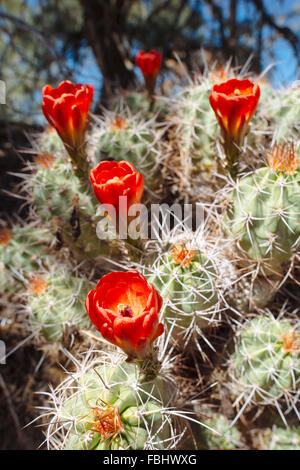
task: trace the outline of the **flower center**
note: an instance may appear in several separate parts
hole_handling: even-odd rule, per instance
[[[240,90],[239,89],[235,89],[234,92],[234,93],[236,96],[240,96],[241,94]]]
[[[175,262],[176,263],[186,268],[188,268],[195,255],[195,250],[191,250],[187,248],[185,244],[178,244],[174,246],[172,254]]]
[[[120,314],[124,317],[133,317],[134,315],[133,311],[132,311],[131,307],[125,304],[119,304],[118,306],[118,310]]]
[[[283,352],[286,353],[296,354],[300,352],[300,340],[299,335],[296,331],[292,331],[290,332],[282,335],[279,339],[283,344]]]
[[[7,228],[3,228],[1,229],[0,230],[0,246],[6,246],[9,242],[12,236],[12,232],[8,229]]]
[[[107,405],[103,407],[97,407],[93,408],[93,413],[94,421],[92,431],[100,434],[106,440],[119,434],[123,429],[123,425],[121,420],[120,413],[118,407],[110,405]]]

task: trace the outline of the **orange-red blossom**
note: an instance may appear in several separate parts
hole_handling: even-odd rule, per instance
[[[242,146],[248,127],[249,122],[255,110],[259,100],[260,94],[260,89],[259,85],[254,83],[247,79],[242,80],[236,79],[231,79],[219,84],[213,86],[211,94],[209,98],[210,102],[222,131],[225,149],[230,158],[233,159],[238,151],[238,147]]]
[[[92,322],[106,340],[119,347],[131,358],[143,359],[151,353],[152,343],[163,333],[164,327],[159,321],[158,315],[162,305],[162,298],[152,285],[147,283],[145,277],[136,270],[124,272],[112,272],[102,277],[98,283],[96,289],[91,290],[88,295],[86,301],[86,309]]]

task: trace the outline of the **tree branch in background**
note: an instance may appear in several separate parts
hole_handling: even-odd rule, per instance
[[[84,15],[84,21],[86,36],[91,47],[103,75],[104,82],[101,99],[103,105],[109,98],[109,97],[115,93],[116,89],[122,88],[127,89],[133,87],[135,82],[134,74],[126,65],[127,54],[124,48],[124,38],[125,34],[124,27],[126,23],[126,12],[128,12],[128,2],[119,1],[119,7],[123,13],[121,16],[121,23],[119,12],[115,10],[109,1],[105,0],[95,0],[91,2],[88,0],[80,0]]]
[[[299,65],[300,63],[300,59],[299,55],[300,49],[300,41],[299,36],[296,35],[289,27],[285,26],[281,26],[277,24],[271,15],[269,15],[264,7],[262,0],[251,0],[261,14],[262,23],[269,26],[274,29],[285,39],[290,43],[294,51],[295,57]]]

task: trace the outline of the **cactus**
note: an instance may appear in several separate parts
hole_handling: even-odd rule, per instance
[[[145,180],[145,186],[153,189],[157,184],[157,178],[160,161],[162,157],[161,146],[159,140],[162,133],[155,124],[153,119],[146,121],[136,116],[123,112],[122,114],[112,113],[108,113],[105,119],[99,122],[100,125],[95,128],[91,136],[89,153],[94,156],[94,163],[96,164],[101,160],[113,159],[119,161],[125,160],[131,162],[139,172],[143,173]]]
[[[219,413],[211,411],[210,409],[203,409],[199,406],[194,406],[197,416],[201,417],[202,425],[193,425],[193,432],[197,447],[200,450],[235,450],[244,447],[244,444],[242,435],[236,426],[230,426],[230,422],[227,417]]]
[[[298,290],[300,223],[300,174],[298,154],[299,90],[294,86],[279,92],[256,77],[241,84],[238,80],[214,89],[214,113],[209,100],[213,86],[236,74],[228,69],[208,71],[187,86],[182,82],[178,93],[160,98],[134,92],[126,93],[99,116],[89,116],[93,88],[63,83],[56,89],[46,86],[43,95],[43,111],[60,133],[49,130],[31,137],[33,159],[20,177],[24,181],[16,189],[26,190],[30,205],[25,226],[0,229],[1,334],[11,331],[17,343],[20,329],[29,351],[37,351],[36,375],[43,359],[63,363],[63,378],[45,376],[51,383],[52,405],[42,404],[48,447],[58,449],[114,450],[119,449],[180,449],[186,446],[202,449],[299,448],[298,412],[300,357]],[[123,219],[131,224],[132,216],[128,212],[135,202],[145,201],[148,206],[160,200],[165,202],[148,220],[152,239],[135,239],[131,230],[126,240],[100,240],[99,209],[108,201],[121,216],[115,227],[120,234]],[[201,221],[197,207],[186,217],[186,204],[198,202],[203,209]],[[129,195],[128,205],[119,209],[118,194]],[[145,77],[151,95],[156,72]],[[110,212],[103,221],[111,228]],[[90,90],[87,101],[82,100],[84,90]],[[11,361],[17,345],[10,347]]]
[[[154,381],[144,382],[144,378],[133,364],[123,363],[121,357],[107,356],[100,360],[96,360],[83,365],[76,373],[59,386],[53,398],[55,407],[54,414],[48,429],[49,438],[55,442],[55,430],[64,429],[63,448],[75,450],[122,450],[161,449],[168,448],[172,442],[170,417],[164,411],[166,404],[171,397],[168,383],[158,378]]]
[[[242,394],[245,401],[270,404],[275,403],[283,396],[288,394],[292,396],[299,386],[300,352],[299,332],[292,325],[289,321],[275,319],[274,317],[260,316],[247,321],[237,332],[235,350],[229,360],[232,383],[232,390],[235,395]]]
[[[152,118],[154,114],[162,117],[168,113],[168,108],[163,100],[159,99],[159,97],[155,97],[153,105],[145,93],[129,92],[117,99],[113,105],[113,109],[118,113],[123,112],[124,109],[128,109],[132,115],[138,114],[143,116],[147,119]]]
[[[45,228],[39,228],[34,224],[29,224],[23,227],[21,226],[16,226],[11,229],[5,228],[0,228],[0,255],[1,263],[0,272],[1,288],[5,291],[16,291],[15,279],[19,279],[23,280],[29,273],[43,266],[43,261],[47,266],[47,256],[51,239],[51,233]]]
[[[277,92],[273,91],[271,99],[269,99],[269,105],[267,108],[269,121],[270,119],[274,130],[274,138],[279,142],[297,138],[299,133],[300,119],[299,104],[300,106],[300,97],[299,86],[292,85]]]
[[[38,170],[31,181],[29,191],[31,191],[29,196],[35,209],[45,226],[49,227],[56,237],[59,245],[65,245],[80,259],[95,259],[104,254],[107,255],[113,253],[113,246],[98,238],[96,232],[97,219],[96,218],[97,204],[93,196],[82,188],[79,180],[72,170],[71,164],[63,159],[57,159],[52,162],[52,166],[39,165]]]
[[[56,265],[55,270],[52,265],[52,272],[42,274],[40,273],[32,273],[28,281],[26,297],[27,297],[29,316],[31,321],[32,329],[37,331],[41,335],[48,341],[63,341],[66,331],[77,330],[90,327],[91,326],[84,307],[86,296],[91,286],[86,279],[77,277],[71,274],[62,266]]]
[[[213,111],[210,106],[208,98],[211,90],[212,82],[207,79],[202,79],[200,82],[188,88],[183,89],[177,98],[173,110],[170,115],[170,120],[174,127],[174,138],[178,147],[178,151],[180,155],[180,159],[187,182],[196,178],[201,179],[205,178],[206,172],[210,172],[215,167],[216,155],[216,137],[218,134],[218,125]]]
[[[257,432],[254,440],[256,447],[260,450],[300,450],[300,426],[294,426],[286,428],[274,425],[272,428],[261,430]]]
[[[52,155],[57,158],[63,154],[66,156],[66,152],[63,144],[55,129],[50,126],[49,125],[43,133],[39,134],[35,140],[33,145],[34,145],[40,154],[48,154]]]
[[[290,154],[294,151],[287,147],[276,149],[272,151],[273,158],[269,167],[263,167],[241,178],[236,184],[230,195],[231,206],[227,211],[224,221],[225,229],[230,236],[236,239],[239,247],[245,252],[249,258],[262,265],[264,270],[273,274],[280,273],[283,269],[282,264],[289,261],[293,253],[296,249],[300,234],[300,173],[297,168],[298,164],[294,154]]]
[[[197,249],[188,248],[184,243],[177,243],[167,252],[158,257],[151,269],[149,280],[157,289],[166,302],[164,313],[164,318],[169,328],[171,329],[173,337],[179,340],[183,338],[188,341],[193,331],[197,336],[197,329],[206,327],[215,320],[216,311],[214,307],[218,302],[218,294],[214,284],[216,275],[214,267],[211,260]]]

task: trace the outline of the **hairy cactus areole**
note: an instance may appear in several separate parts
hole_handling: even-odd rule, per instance
[[[193,332],[197,337],[197,329],[206,327],[215,320],[215,311],[214,307],[218,302],[218,295],[214,285],[215,278],[216,274],[212,262],[202,253],[199,250],[190,248],[183,243],[176,243],[169,252],[158,257],[150,271],[154,273],[148,280],[153,284],[165,301],[164,318],[168,326],[172,331],[173,338],[188,340]]]
[[[44,337],[48,341],[63,341],[65,335],[74,331],[79,331],[84,328],[90,328],[90,323],[84,307],[86,295],[91,286],[86,279],[77,277],[67,272],[63,267],[58,265],[54,268],[56,272],[45,274],[32,274],[27,283],[27,291],[26,295],[28,304],[28,309],[33,330],[37,329]]]
[[[49,439],[56,448],[58,439],[54,430],[63,434],[62,443],[59,448],[77,450],[123,450],[164,449],[172,446],[172,426],[170,417],[165,407],[172,395],[169,388],[169,384],[161,379],[144,383],[144,378],[133,364],[123,363],[110,357],[106,361],[91,363],[65,381],[57,390],[54,399],[55,411],[48,430]]]
[[[274,403],[284,395],[292,396],[299,388],[300,376],[300,339],[299,332],[286,320],[278,320],[271,317],[258,317],[246,322],[237,333],[235,351],[230,359],[230,368],[233,384],[234,394],[242,394],[245,401],[269,404]]]
[[[282,263],[289,261],[298,244],[300,235],[300,178],[299,163],[291,146],[286,145],[279,147],[274,147],[269,160],[269,167],[260,168],[252,173],[241,178],[236,184],[230,196],[231,206],[228,210],[224,219],[225,229],[230,236],[235,238],[239,246],[247,255],[251,259],[262,265],[264,271],[272,274],[281,273],[282,269]]]

